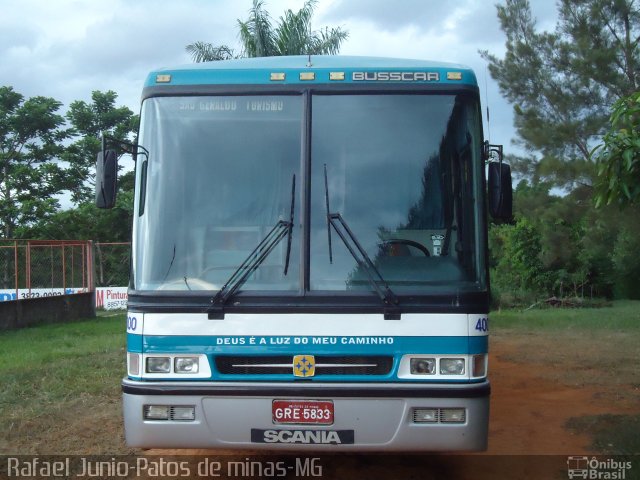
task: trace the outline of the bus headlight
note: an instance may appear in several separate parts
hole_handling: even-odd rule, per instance
[[[435,358],[410,358],[410,373],[414,375],[431,375],[435,374],[436,366],[436,362]]]
[[[176,357],[174,365],[175,373],[198,373],[199,369],[199,357]]]
[[[464,358],[441,358],[440,361],[440,375],[463,375],[465,372],[465,362]]]
[[[170,373],[171,367],[171,357],[147,357],[146,362],[146,373]]]

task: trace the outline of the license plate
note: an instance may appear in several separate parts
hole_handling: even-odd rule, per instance
[[[299,400],[274,400],[272,404],[272,418],[274,424],[311,424],[330,425],[334,423],[334,406],[333,401]]]

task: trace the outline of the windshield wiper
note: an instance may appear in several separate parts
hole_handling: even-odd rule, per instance
[[[329,197],[327,171],[327,165],[324,163],[325,189],[325,200],[327,216],[328,241],[330,262],[331,264],[333,259],[331,237],[331,226],[335,230],[358,265],[365,272],[370,284],[378,295],[385,306],[385,319],[400,319],[399,300],[382,276],[343,218],[340,213],[331,213],[329,206]]]
[[[288,238],[286,256],[284,270],[284,275],[287,275],[289,263],[292,237],[295,199],[295,173],[292,179],[291,205],[289,221],[279,220],[242,263],[235,271],[213,298],[210,306],[207,311],[209,319],[224,319],[224,306],[230,297],[245,283],[252,273],[256,271],[278,244],[287,236]]]

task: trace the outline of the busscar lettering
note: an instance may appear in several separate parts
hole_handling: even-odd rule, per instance
[[[384,71],[380,72],[352,72],[352,81],[369,81],[392,82],[432,82],[440,80],[439,72],[389,72]]]

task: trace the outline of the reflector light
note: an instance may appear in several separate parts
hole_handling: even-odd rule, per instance
[[[167,74],[157,74],[156,77],[156,83],[167,83],[171,82],[171,75]]]
[[[273,81],[284,81],[286,77],[285,73],[283,72],[272,72],[270,75],[270,80]]]
[[[464,423],[466,420],[466,412],[464,408],[442,408],[441,411],[441,415],[440,419],[442,423]]]
[[[180,421],[190,421],[195,420],[195,407],[191,406],[172,406],[171,409],[171,420]]]
[[[130,376],[136,376],[140,375],[140,355],[135,353],[128,353],[128,371]]]
[[[447,72],[447,79],[450,80],[462,80],[462,72]]]
[[[169,420],[170,407],[166,405],[145,405],[144,410],[144,420]]]
[[[438,420],[438,409],[429,409],[419,408],[414,410],[413,417],[413,423],[436,423]]]
[[[486,375],[486,356],[483,354],[479,355],[473,355],[472,377],[482,377]]]
[[[331,81],[341,81],[345,80],[345,72],[330,72],[330,73],[329,77]]]
[[[301,72],[299,76],[299,79],[303,81],[315,80],[315,72]]]

